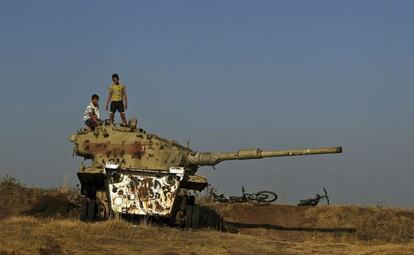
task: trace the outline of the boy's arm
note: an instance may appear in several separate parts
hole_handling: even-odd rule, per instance
[[[89,113],[89,114],[91,118],[95,123],[99,124],[98,120],[97,119],[95,114]]]
[[[95,123],[99,124],[99,120],[98,120],[96,115],[94,109],[88,107],[87,110],[87,112],[90,117]]]
[[[108,111],[109,103],[112,96],[112,91],[110,90],[107,97],[106,104],[106,108],[105,106],[106,111]]]
[[[125,110],[128,108],[127,95],[125,86],[123,89],[124,103]]]

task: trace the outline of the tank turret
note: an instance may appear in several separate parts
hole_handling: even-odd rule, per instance
[[[69,139],[74,143],[74,154],[91,160],[91,164],[87,166],[82,165],[77,174],[81,184],[81,192],[86,198],[82,208],[82,220],[105,219],[112,216],[125,214],[155,216],[167,219],[174,224],[182,224],[189,219],[187,209],[195,203],[191,191],[202,191],[207,185],[207,181],[204,177],[195,175],[199,166],[213,166],[222,161],[233,160],[257,159],[271,157],[299,156],[314,154],[341,153],[342,147],[334,147],[307,149],[279,150],[244,149],[233,152],[197,152],[176,142],[162,138],[154,134],[149,134],[135,126],[136,120],[132,120],[127,128],[112,124],[98,126],[93,132],[85,129],[80,130]]]

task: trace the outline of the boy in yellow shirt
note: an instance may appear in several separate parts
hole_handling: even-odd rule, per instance
[[[108,111],[109,102],[111,102],[110,107],[110,120],[113,124],[115,112],[118,111],[120,114],[122,121],[122,123],[125,127],[127,124],[127,122],[125,114],[125,110],[126,110],[128,106],[127,101],[127,96],[125,86],[119,82],[119,77],[116,73],[112,75],[112,80],[113,82],[109,88],[109,92],[106,103],[106,110]]]

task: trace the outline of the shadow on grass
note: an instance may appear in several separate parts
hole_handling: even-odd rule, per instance
[[[225,223],[236,228],[259,228],[275,230],[284,231],[292,231],[313,232],[334,233],[355,233],[357,229],[351,228],[322,228],[300,227],[285,227],[276,225],[268,224],[252,224],[248,223],[230,222],[229,221]]]

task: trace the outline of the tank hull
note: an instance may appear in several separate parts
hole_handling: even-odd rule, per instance
[[[86,199],[82,209],[83,220],[90,221],[127,216],[153,216],[158,218],[173,225],[183,225],[185,221],[185,217],[186,207],[194,205],[194,197],[189,193],[196,190],[200,191],[207,186],[207,180],[203,177],[195,175],[191,176],[185,174],[186,170],[182,167],[172,167],[167,171],[162,170],[124,169],[115,164],[107,164],[103,169],[90,167],[81,167],[78,173],[78,176],[82,186],[81,190]]]

